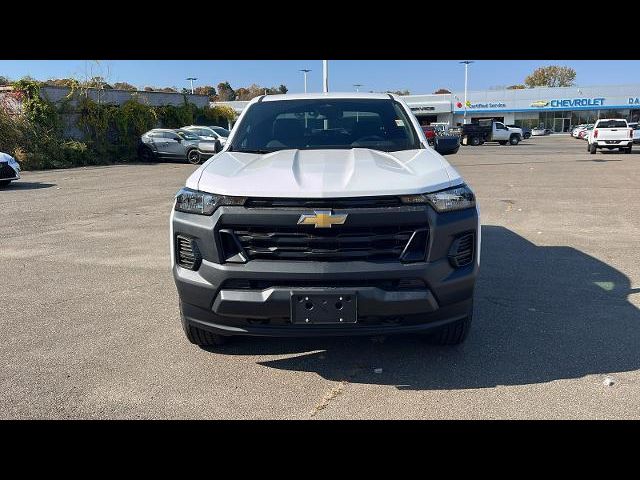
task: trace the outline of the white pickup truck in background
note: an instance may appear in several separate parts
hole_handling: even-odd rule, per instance
[[[630,128],[626,120],[622,119],[599,119],[596,123],[593,129],[589,134],[588,139],[588,150],[591,154],[595,154],[598,149],[605,148],[611,150],[616,148],[625,153],[631,153],[633,142],[633,128]]]

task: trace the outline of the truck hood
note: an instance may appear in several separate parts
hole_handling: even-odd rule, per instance
[[[345,150],[282,150],[266,154],[258,154],[223,151],[206,162],[187,180],[187,187],[212,193],[235,196],[306,198],[326,198],[410,194],[422,193],[440,190],[461,183],[460,175],[433,149],[424,149],[389,152],[360,148]]]

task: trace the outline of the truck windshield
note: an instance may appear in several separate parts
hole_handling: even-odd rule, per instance
[[[386,151],[421,149],[419,140],[408,117],[399,103],[390,99],[306,99],[299,100],[265,101],[253,104],[248,110],[238,125],[230,150],[258,153],[263,153],[287,149],[341,149],[364,148]]]
[[[600,121],[597,126],[597,128],[625,128],[628,126],[627,125],[626,121],[622,120],[603,120],[605,121]]]

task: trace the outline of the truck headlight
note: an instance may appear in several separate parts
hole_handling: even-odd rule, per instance
[[[475,195],[468,186],[463,184],[458,186],[437,192],[415,195],[402,196],[401,201],[406,204],[423,204],[427,203],[432,205],[438,212],[446,212],[460,210],[475,207]]]
[[[213,194],[194,190],[187,188],[182,188],[176,196],[175,210],[180,212],[207,215],[212,215],[219,206],[228,205],[235,206],[244,204],[247,197],[236,197]]]

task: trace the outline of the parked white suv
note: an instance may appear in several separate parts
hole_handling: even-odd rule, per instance
[[[225,129],[221,127],[190,125],[192,126],[183,127],[184,130],[190,131],[199,136],[202,140],[213,141],[219,141],[222,148],[226,143],[229,132]]]
[[[588,136],[588,150],[591,154],[595,154],[598,149],[605,148],[611,150],[616,148],[625,153],[631,153],[633,142],[633,128],[630,128],[625,119],[599,119],[596,123],[593,129]]]

